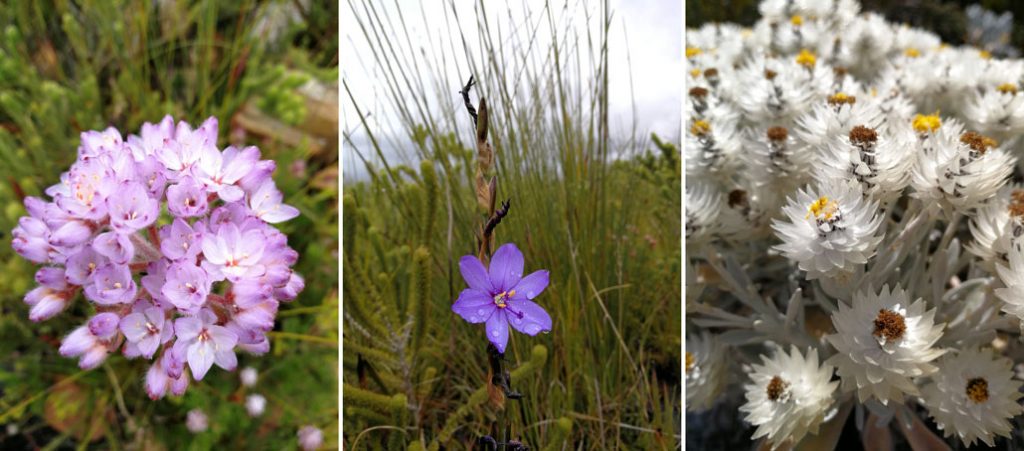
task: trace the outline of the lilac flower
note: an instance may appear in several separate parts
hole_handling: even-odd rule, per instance
[[[197,313],[205,304],[211,288],[211,281],[203,269],[187,261],[173,263],[168,269],[165,283],[162,288],[161,292],[167,300],[184,313],[191,315]]]
[[[168,187],[166,191],[168,210],[174,215],[178,217],[193,217],[205,214],[208,208],[207,195],[203,187],[190,177],[181,177],[177,183]]]
[[[210,309],[203,309],[198,316],[190,317],[184,317],[177,319],[174,326],[177,337],[186,348],[188,364],[192,372],[192,376],[197,380],[201,380],[215,362],[220,367],[229,371],[234,369],[237,364],[237,360],[233,349],[238,341],[238,335],[224,327],[216,325],[217,317]]]
[[[182,260],[180,259],[193,260],[201,252],[202,238],[205,228],[205,222],[198,222],[190,226],[188,222],[177,217],[171,224],[164,226],[160,229],[160,237],[161,241],[160,248],[162,253],[170,260]]]
[[[134,256],[135,249],[129,235],[113,232],[106,232],[96,236],[92,242],[93,249],[102,256],[107,257],[111,261],[118,264],[126,264],[130,262]]]
[[[98,313],[66,336],[61,345],[61,355],[78,358],[81,368],[95,368],[122,342],[124,357],[152,359],[144,381],[147,394],[153,399],[185,393],[192,379],[201,380],[214,364],[230,371],[237,365],[235,349],[257,355],[270,351],[266,332],[272,330],[280,302],[293,300],[304,287],[304,279],[291,270],[299,255],[289,247],[287,237],[269,224],[295,217],[297,210],[281,203],[283,196],[270,177],[277,164],[261,158],[256,147],[218,149],[216,119],[212,117],[196,128],[167,116],[158,124],[143,124],[140,135],[124,137],[116,128],[82,133],[77,160],[46,193],[50,200],[30,196],[24,199],[27,216],[20,218],[11,235],[11,247],[25,259],[41,265],[34,278],[39,285],[24,295],[31,321],[44,321],[66,310],[79,290]],[[172,217],[170,223],[154,227],[164,208]]]
[[[247,276],[257,276],[263,273],[264,268],[257,264],[262,255],[264,243],[264,235],[257,230],[250,229],[243,234],[234,223],[229,223],[220,227],[215,234],[208,234],[204,237],[202,245],[204,256],[212,266],[230,280],[235,281]]]
[[[460,258],[460,270],[469,287],[462,291],[452,307],[453,311],[471,323],[485,322],[487,337],[502,354],[507,346],[509,325],[521,332],[532,336],[551,330],[552,320],[546,311],[532,300],[549,285],[549,273],[545,270],[536,271],[522,278],[524,259],[522,254],[514,244],[508,243],[499,248],[493,256],[488,271],[477,257],[470,255]]]
[[[110,222],[115,231],[122,233],[133,233],[152,224],[159,213],[159,203],[154,199],[150,198],[148,192],[143,185],[136,182],[125,182],[118,186],[117,195],[109,197],[107,201],[107,206],[110,216]]]
[[[109,305],[132,302],[136,293],[136,284],[132,277],[128,265],[107,264],[97,269],[93,277],[93,282],[85,287],[85,293],[87,298],[101,305]]]
[[[240,151],[233,147],[227,147],[222,154],[214,148],[205,148],[201,156],[196,170],[198,178],[211,191],[217,193],[220,198],[226,202],[233,202],[241,200],[245,193],[236,183],[253,170],[259,160],[259,151],[254,147],[246,147]]]
[[[169,340],[173,334],[173,329],[165,320],[165,315],[162,309],[153,306],[147,308],[142,312],[131,313],[120,320],[119,327],[124,334],[127,341],[125,354],[129,354],[129,347],[132,347],[132,355],[136,352],[145,358],[150,359],[161,344]]]
[[[289,220],[297,216],[299,212],[296,208],[282,203],[283,196],[274,185],[272,181],[268,179],[250,197],[249,202],[249,206],[256,216],[269,223],[277,223]]]

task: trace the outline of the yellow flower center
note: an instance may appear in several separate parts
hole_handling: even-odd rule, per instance
[[[516,294],[515,290],[511,290],[509,291],[500,293],[494,297],[494,302],[496,306],[503,309],[507,307],[507,301]]]
[[[692,125],[690,129],[691,133],[697,136],[703,136],[709,134],[711,130],[711,126],[707,121],[703,120],[696,120]]]
[[[982,59],[986,59],[987,60],[992,58],[992,56],[990,52],[986,50],[981,50],[980,52],[979,50],[979,55]]]
[[[996,88],[999,92],[1003,93],[1007,93],[1014,94],[1018,91],[1017,85],[1012,83],[1005,83],[1000,85]]]
[[[687,47],[685,51],[686,53],[686,57],[688,58],[692,58],[699,55],[703,53],[701,49],[696,47]]]
[[[695,364],[695,358],[693,354],[687,351],[685,354],[685,374],[689,374],[693,368]]]
[[[937,112],[935,115],[926,115],[916,114],[912,122],[912,128],[919,133],[934,132],[940,128],[941,124],[941,120]]]
[[[839,92],[834,95],[827,97],[827,103],[833,106],[840,106],[846,104],[852,105],[852,104],[856,103],[856,96],[850,96],[841,92]]]
[[[808,209],[808,213],[804,218],[811,218],[812,216],[818,219],[830,220],[838,210],[838,203],[830,200],[827,196],[822,196],[816,201],[812,202]]]
[[[921,54],[919,50],[915,48],[911,47],[909,48],[908,48],[904,51],[904,55],[911,58],[915,58],[920,56]]]
[[[804,20],[802,16],[800,15],[794,15],[795,16],[792,16],[790,22],[791,20],[792,25],[797,26],[799,26],[803,24]]]
[[[801,65],[808,68],[812,68],[816,63],[816,57],[813,53],[806,49],[802,49],[796,58],[796,62]]]
[[[697,68],[690,70],[690,73],[691,77],[696,78],[698,78],[701,73],[700,69],[695,69]]]
[[[966,385],[966,393],[969,399],[974,402],[979,404],[985,402],[989,397],[988,386],[987,381],[983,378],[971,378]]]

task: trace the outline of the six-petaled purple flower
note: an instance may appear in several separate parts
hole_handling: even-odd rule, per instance
[[[549,274],[547,270],[540,270],[523,277],[524,263],[523,255],[513,243],[507,243],[499,248],[492,257],[488,270],[476,256],[468,255],[461,258],[459,264],[462,275],[469,287],[462,291],[451,309],[470,323],[486,323],[486,334],[488,339],[500,352],[504,353],[509,337],[508,326],[531,336],[551,330],[552,320],[546,311],[532,300],[548,286]]]
[[[270,225],[294,218],[300,212],[285,203],[271,176],[277,164],[270,160],[261,160],[257,147],[217,149],[217,119],[211,118],[195,129],[168,116],[156,124],[144,124],[139,136],[124,138],[116,128],[82,133],[77,161],[60,178],[60,182],[45,191],[52,201],[31,197],[24,199],[28,216],[22,217],[12,233],[12,248],[25,259],[44,265],[35,275],[39,286],[25,295],[31,321],[44,321],[66,310],[80,292],[95,308],[95,316],[63,338],[59,353],[67,357],[78,357],[81,368],[95,368],[122,344],[125,357],[154,359],[145,377],[145,389],[151,398],[184,393],[191,379],[201,380],[214,364],[230,371],[237,365],[236,350],[260,355],[270,350],[266,333],[272,329],[280,302],[292,301],[304,287],[303,278],[291,270],[299,255],[287,245],[287,237]]]

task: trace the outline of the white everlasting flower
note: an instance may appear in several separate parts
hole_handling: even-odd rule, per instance
[[[850,179],[857,182],[864,193],[884,202],[889,201],[900,194],[909,181],[909,174],[913,161],[910,152],[914,149],[913,134],[907,129],[902,133],[881,134],[873,128],[865,125],[855,125],[845,134],[837,135],[837,139],[830,141],[821,159],[820,171],[815,173],[819,181]]]
[[[979,206],[993,196],[1006,182],[1014,167],[1014,158],[998,145],[997,141],[974,132],[961,132],[962,126],[954,119],[945,124],[936,116],[919,116],[914,119],[913,127],[918,132],[920,148],[916,165],[912,173],[911,183],[915,191],[913,195],[927,202],[932,202],[945,210],[954,209],[965,212]]]
[[[1008,264],[997,263],[996,267],[997,272],[1005,287],[996,289],[995,294],[1004,302],[1001,310],[1020,319],[1024,320],[1024,246],[1016,245],[1010,247],[1007,254]],[[1021,322],[1021,327],[1024,331],[1024,322]]]
[[[937,425],[946,437],[958,436],[965,446],[971,446],[979,439],[990,447],[994,446],[994,436],[1009,436],[1013,426],[1009,420],[1023,412],[1017,400],[1023,395],[1018,391],[1023,382],[1013,380],[1012,360],[995,356],[991,349],[975,350],[962,350],[954,356],[948,356],[939,361],[939,371],[933,377],[933,383],[921,388],[924,402]]]
[[[996,270],[994,264],[998,262],[1004,262],[1011,246],[1019,243],[1020,236],[1024,234],[1024,187],[1018,184],[1012,184],[1004,187],[982,207],[978,209],[976,215],[972,217],[969,226],[973,240],[965,246],[967,250],[981,259],[986,268],[990,271]]]
[[[734,123],[730,123],[726,120],[717,120],[710,118],[691,118],[685,145],[685,154],[687,175],[689,179],[705,179],[711,181],[725,181],[736,171],[739,163],[738,158],[742,143]]]
[[[793,191],[810,181],[808,175],[815,160],[815,153],[799,143],[786,127],[778,126],[773,126],[766,129],[755,129],[757,133],[748,138],[745,147],[745,156],[752,174],[751,178],[757,181],[758,188],[768,191],[787,193]]]
[[[934,324],[935,309],[928,310],[922,298],[911,303],[906,292],[897,285],[891,292],[886,284],[877,295],[873,290],[854,293],[852,308],[841,302],[832,317],[836,332],[826,338],[838,351],[826,362],[836,366],[844,391],[857,391],[858,398],[862,403],[872,397],[887,405],[889,401],[903,402],[904,395],[919,395],[912,378],[933,374],[937,369],[930,362],[946,352],[933,346],[942,334],[944,324]]]
[[[705,330],[701,334],[688,337],[686,341],[685,364],[686,396],[686,407],[688,411],[698,411],[705,410],[711,407],[725,387],[727,382],[726,363],[726,347],[717,339]]]
[[[878,214],[878,201],[866,199],[857,186],[841,181],[826,183],[815,189],[800,189],[782,210],[787,220],[775,220],[771,226],[783,243],[775,247],[806,272],[808,279],[837,276],[854,271],[859,265],[863,265],[874,252],[883,236],[875,235],[884,217]]]
[[[832,71],[816,63],[816,57],[812,52],[804,50],[799,55],[791,56],[787,60],[759,57],[751,59],[736,75],[738,82],[733,91],[734,100],[744,111],[746,120],[758,123],[784,125],[792,121],[808,107],[817,94],[816,89],[821,89],[821,84],[814,81],[830,83]]]
[[[978,130],[982,132],[1001,139],[1006,139],[1024,132],[1024,93],[1019,93],[1019,86],[1015,83],[1003,83],[992,89],[972,98],[965,104],[963,114],[970,119],[970,124]]]
[[[716,188],[708,184],[698,183],[685,188],[685,237],[688,245],[699,245],[711,241],[720,228],[718,220],[722,207],[722,195]]]
[[[810,147],[826,146],[833,140],[837,140],[848,134],[853,127],[859,125],[865,125],[876,130],[882,125],[884,116],[875,102],[871,102],[869,98],[856,87],[851,86],[838,91],[830,95],[807,112],[796,119],[797,127],[794,134]],[[849,79],[849,75],[844,75],[841,79]]]
[[[266,399],[261,395],[257,394],[253,394],[246,397],[245,407],[250,417],[258,417],[263,414],[266,406]]]
[[[834,401],[833,396],[839,382],[831,382],[834,367],[826,364],[819,364],[818,351],[812,348],[808,351],[806,357],[793,345],[789,353],[780,350],[771,358],[762,355],[762,364],[754,364],[746,370],[750,373],[751,383],[744,386],[747,402],[738,409],[746,414],[745,420],[758,427],[751,439],[766,437],[771,442],[773,450],[786,442],[798,443],[807,433],[816,434],[821,423],[830,416]]]

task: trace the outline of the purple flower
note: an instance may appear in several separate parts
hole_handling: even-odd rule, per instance
[[[154,199],[150,197],[144,186],[136,182],[125,182],[118,186],[117,194],[108,198],[107,204],[111,225],[115,230],[121,233],[133,233],[150,225],[155,221],[159,213],[159,203]]]
[[[226,370],[232,371],[238,363],[233,349],[238,341],[237,335],[223,326],[216,325],[216,316],[210,309],[203,309],[198,316],[177,318],[174,326],[179,342],[185,347],[188,363],[194,379],[201,380],[214,363]]]
[[[129,235],[112,232],[107,232],[96,236],[92,242],[92,246],[95,251],[115,263],[122,264],[126,264],[130,262],[134,256],[135,249]]]
[[[12,232],[12,247],[19,255],[35,263],[45,263],[49,261],[50,257],[51,246],[49,242],[50,238],[50,232],[48,227],[42,220],[29,216],[19,218],[18,226]]]
[[[54,289],[47,286],[40,286],[27,293],[24,299],[25,303],[30,306],[29,319],[34,322],[44,321],[56,315],[64,310],[69,304],[70,296],[68,292]]]
[[[205,304],[211,288],[211,281],[204,270],[190,262],[182,261],[173,264],[168,268],[165,282],[161,291],[165,298],[185,314],[196,314]]]
[[[206,431],[208,428],[208,419],[205,413],[198,409],[193,409],[188,412],[186,420],[186,426],[189,431],[196,434]]]
[[[87,285],[93,280],[93,276],[99,268],[109,263],[109,259],[95,251],[92,247],[87,247],[66,259],[66,264],[65,277],[68,283],[76,285]]]
[[[545,270],[536,271],[522,278],[524,259],[522,254],[514,244],[508,243],[499,248],[493,256],[488,271],[477,257],[470,255],[460,258],[460,270],[469,287],[462,291],[452,307],[453,311],[471,323],[485,322],[487,338],[502,354],[507,346],[509,325],[521,332],[531,336],[551,330],[552,320],[546,311],[532,300],[546,288],[549,282],[549,273]]]
[[[176,218],[171,224],[163,226],[160,230],[160,235],[161,241],[160,248],[162,253],[170,260],[190,260],[194,261],[195,257],[201,252],[202,246],[202,237],[205,230],[205,222],[197,222],[191,227],[188,222],[180,218]]]
[[[94,274],[92,284],[85,287],[85,293],[87,298],[101,305],[109,305],[133,302],[137,288],[128,266],[112,264],[107,264],[97,269]]]
[[[233,147],[227,147],[222,154],[214,148],[206,148],[200,157],[196,172],[199,180],[213,192],[217,193],[224,202],[235,202],[242,199],[244,192],[236,183],[255,168],[260,156],[259,149],[249,146],[240,151]]]
[[[147,308],[142,312],[131,313],[120,320],[119,327],[127,339],[126,354],[134,354],[136,350],[140,356],[148,359],[152,357],[160,345],[172,338],[173,328],[164,326],[171,324],[165,322],[165,315],[162,309],[153,306]]]
[[[170,213],[178,217],[193,217],[202,215],[206,213],[208,206],[207,195],[204,189],[190,177],[183,177],[175,184],[168,187],[166,191],[168,209]]]
[[[84,325],[77,328],[64,338],[59,349],[61,355],[67,357],[80,357],[79,362],[80,369],[91,369],[100,365],[106,358],[109,352],[105,342],[100,338],[93,334],[89,325]]]
[[[102,132],[94,131],[88,131],[80,133],[81,145],[79,149],[79,156],[84,159],[89,159],[121,150],[123,143],[121,133],[113,127],[109,127]]]
[[[215,234],[208,234],[204,237],[202,245],[204,257],[211,265],[222,273],[230,280],[237,281],[243,277],[258,276],[263,273],[264,269],[259,263],[264,247],[264,235],[258,230],[251,229],[242,233],[234,223],[227,223],[220,227]]]
[[[96,315],[87,323],[90,333],[101,340],[111,340],[115,335],[118,329],[118,325],[121,319],[116,313],[110,312],[103,312]]]
[[[269,223],[277,223],[289,220],[297,216],[299,212],[296,208],[282,203],[283,197],[274,185],[273,181],[268,179],[249,197],[249,207],[257,217]]]

